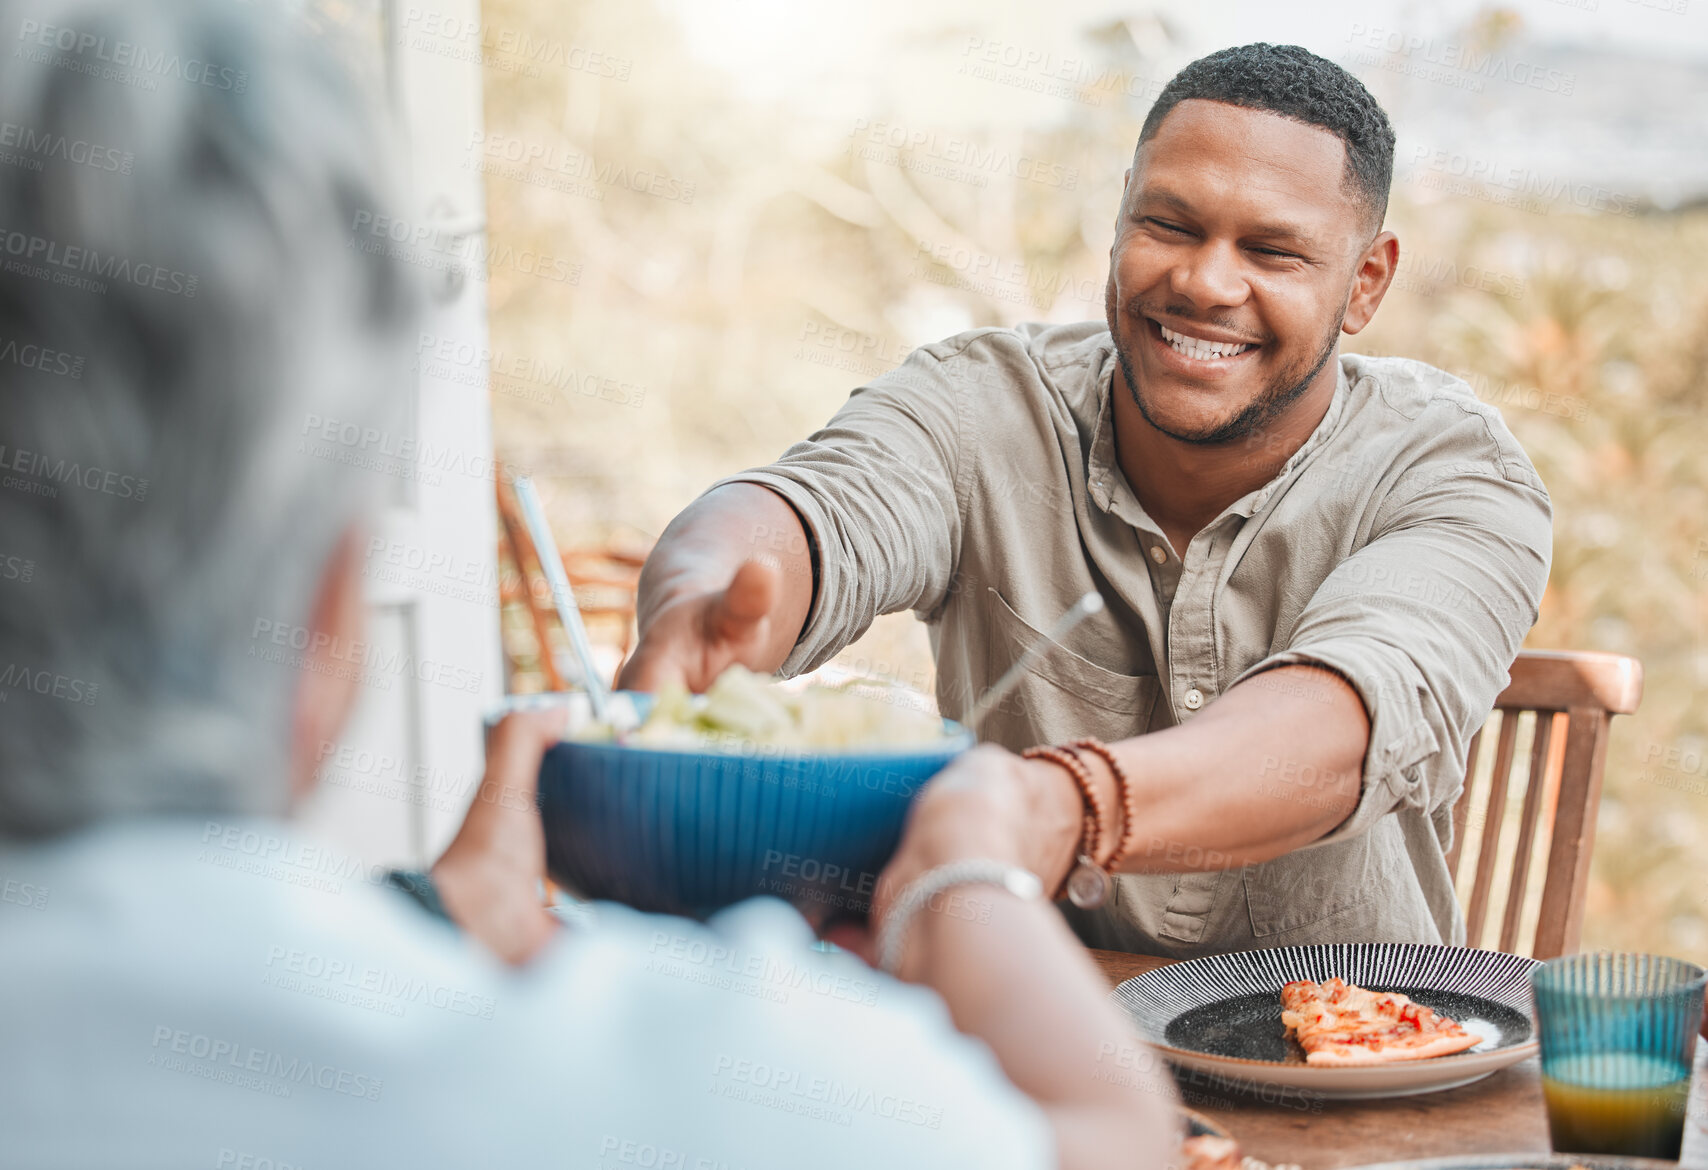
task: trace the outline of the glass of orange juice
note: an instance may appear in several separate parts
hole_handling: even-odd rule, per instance
[[[1680,1154],[1698,1026],[1701,1022],[1708,971],[1689,962],[1652,955],[1601,953],[1570,956],[1543,963],[1531,973],[1540,1040],[1544,1095],[1549,1116],[1552,1146],[1557,1152],[1627,1154],[1676,1160]]]

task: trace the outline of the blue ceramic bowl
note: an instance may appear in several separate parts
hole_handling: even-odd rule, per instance
[[[930,778],[974,742],[969,732],[947,722],[942,742],[925,746],[845,752],[750,748],[746,754],[564,741],[547,752],[540,777],[540,803],[547,841],[547,869],[555,881],[586,897],[618,901],[638,909],[701,918],[749,897],[772,894],[794,904],[816,920],[865,919],[880,872],[897,848],[912,799]]]

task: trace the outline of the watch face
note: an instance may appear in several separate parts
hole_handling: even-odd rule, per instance
[[[1112,877],[1094,864],[1082,859],[1068,878],[1067,893],[1069,901],[1078,908],[1088,910],[1101,906],[1107,899],[1113,885]]]

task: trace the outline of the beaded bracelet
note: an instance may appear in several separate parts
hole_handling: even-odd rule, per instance
[[[1108,819],[1100,793],[1096,789],[1091,773],[1077,753],[1068,748],[1054,745],[1039,745],[1022,752],[1023,759],[1045,759],[1066,770],[1080,793],[1086,809],[1080,851],[1095,855],[1101,851],[1104,825]]]
[[[1023,759],[1046,759],[1067,771],[1078,789],[1087,810],[1085,816],[1075,866],[1066,877],[1063,888],[1054,895],[1058,898],[1065,892],[1068,900],[1081,909],[1092,909],[1103,904],[1114,887],[1108,872],[1094,860],[1102,848],[1107,814],[1088,767],[1078,754],[1070,749],[1051,745],[1039,745],[1022,752]]]
[[[1126,770],[1106,743],[1093,737],[1085,737],[1068,744],[1069,749],[1084,749],[1096,754],[1109,766],[1118,791],[1122,812],[1121,832],[1114,851],[1107,860],[1106,867],[1113,870],[1132,848],[1137,832],[1137,795]]]

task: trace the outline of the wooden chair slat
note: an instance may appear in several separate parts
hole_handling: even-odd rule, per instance
[[[1481,839],[1470,906],[1467,912],[1467,939],[1470,945],[1477,945],[1481,938],[1493,884],[1493,872],[1497,859],[1499,838],[1503,827],[1505,803],[1519,720],[1516,712],[1502,712],[1489,793],[1484,808]]]
[[[1459,861],[1462,854],[1465,833],[1482,732],[1480,728],[1472,737],[1468,750],[1462,790],[1455,803],[1452,820],[1453,830],[1453,839],[1447,854],[1446,861],[1450,877],[1457,881]]]
[[[1601,791],[1611,716],[1603,709],[1581,706],[1569,710],[1566,742],[1543,896],[1544,914],[1538,928],[1533,954],[1536,958],[1551,958],[1578,950],[1597,810]]]
[[[1509,886],[1500,935],[1499,949],[1510,952],[1515,946],[1520,925],[1543,794],[1547,786],[1552,738],[1557,716],[1547,712],[1538,712],[1532,737],[1530,766],[1514,856],[1511,882]]]
[[[543,574],[537,552],[527,532],[513,491],[501,475],[495,478],[497,505],[502,528],[521,579],[522,591],[538,644],[540,668],[550,691],[561,691],[567,688],[557,668],[551,642],[548,635],[548,620],[532,588],[532,572]]]

